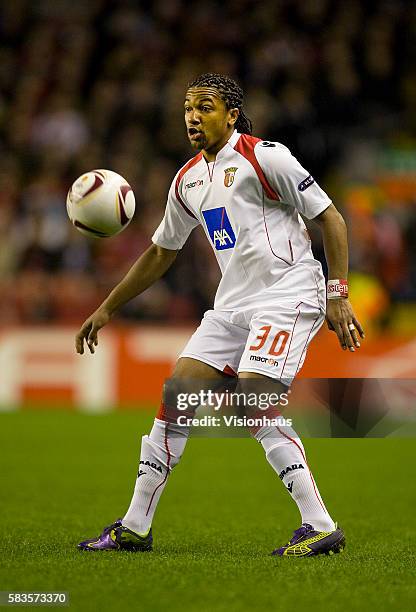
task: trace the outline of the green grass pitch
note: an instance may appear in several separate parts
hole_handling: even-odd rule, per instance
[[[151,554],[111,553],[82,553],[75,548],[79,540],[98,534],[102,527],[122,515],[128,506],[137,467],[140,436],[148,431],[153,417],[147,413],[121,413],[97,416],[60,411],[0,414],[1,509],[0,590],[37,591],[68,591],[72,610],[220,611],[271,610],[411,610],[415,600],[414,510],[416,501],[413,469],[415,446],[414,439],[305,439],[309,460],[328,508],[347,533],[347,547],[342,555],[294,560],[269,557],[270,550],[285,542],[300,522],[296,508],[278,478],[267,463],[260,446],[250,439],[191,439],[180,465],[174,470],[157,511],[154,523],[155,548]]]

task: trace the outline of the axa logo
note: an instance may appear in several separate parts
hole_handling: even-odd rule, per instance
[[[221,207],[202,211],[206,224],[208,232],[214,247],[217,250],[223,250],[233,248],[235,245],[236,240],[235,235],[226,211],[225,207]]]
[[[261,362],[271,366],[276,366],[276,368],[279,364],[280,363],[276,360],[271,358],[263,357],[256,355],[250,355],[250,360],[253,361]]]
[[[287,474],[292,471],[300,469],[304,469],[304,468],[303,464],[299,464],[293,464],[290,466],[288,466],[281,471],[279,475],[279,477],[282,481],[286,474]]]
[[[185,189],[190,189],[196,187],[202,186],[203,184],[203,180],[201,179],[199,179],[195,181],[187,184],[185,185]]]
[[[310,175],[300,183],[299,182],[298,189],[298,190],[302,192],[304,191],[314,183],[314,178]]]
[[[233,183],[235,178],[235,174],[238,169],[238,167],[231,167],[224,170],[225,174],[224,179],[224,184],[226,187],[230,187]]]
[[[161,473],[163,473],[162,467],[159,465],[153,462],[151,462],[147,460],[140,460],[140,465],[145,465],[150,467],[156,470]]]
[[[232,239],[226,229],[221,229],[223,230],[214,230],[214,236],[213,238],[214,246],[224,247],[228,246],[226,245],[232,243]]]

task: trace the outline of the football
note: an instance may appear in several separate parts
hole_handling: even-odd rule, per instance
[[[88,236],[100,237],[109,237],[117,234],[127,227],[133,217],[135,209],[135,199],[132,189],[126,180],[120,175],[110,170],[97,169],[83,174],[74,182],[69,190],[66,202],[68,216],[75,227],[82,233]]]

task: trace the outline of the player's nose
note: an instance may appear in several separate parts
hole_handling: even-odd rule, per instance
[[[188,116],[188,123],[191,127],[200,123],[200,113],[199,115],[198,111],[192,111]]]

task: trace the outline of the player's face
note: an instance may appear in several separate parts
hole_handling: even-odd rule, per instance
[[[188,90],[186,96],[184,108],[185,108],[185,121],[187,129],[188,137],[193,148],[207,152],[207,157],[214,155],[223,147],[230,137],[234,129],[234,125],[238,116],[238,109],[227,109],[225,102],[220,98],[217,90],[212,87],[196,87]]]

